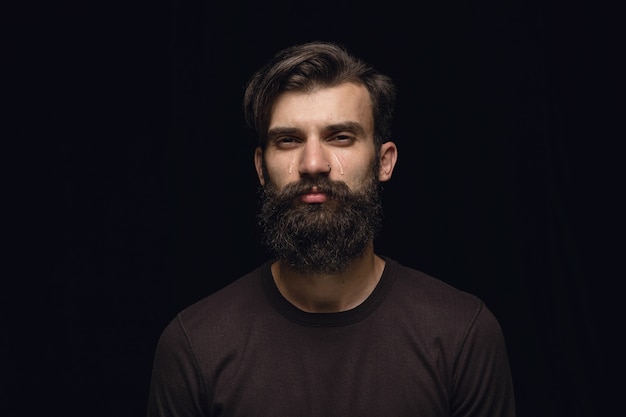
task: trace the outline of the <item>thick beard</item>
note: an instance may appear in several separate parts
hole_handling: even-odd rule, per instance
[[[314,179],[303,179],[280,190],[270,180],[262,190],[261,207],[258,221],[264,232],[264,242],[277,258],[299,272],[319,274],[335,274],[345,271],[350,261],[362,255],[370,242],[374,241],[382,222],[381,185],[373,175],[361,190],[354,192],[342,181],[331,181],[325,177]],[[327,202],[318,204],[308,204],[298,201],[301,195],[310,191],[314,185],[329,198]]]

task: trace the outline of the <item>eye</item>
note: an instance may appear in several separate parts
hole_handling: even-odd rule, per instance
[[[335,144],[341,146],[346,146],[351,144],[355,141],[355,137],[351,135],[345,134],[339,134],[331,137],[329,140]]]
[[[275,139],[274,142],[277,148],[288,148],[293,146],[299,143],[300,141],[297,137],[291,136],[283,136]]]

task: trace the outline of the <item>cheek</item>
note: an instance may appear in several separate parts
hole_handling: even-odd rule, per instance
[[[371,168],[369,169],[363,169],[359,170],[358,175],[351,180],[352,184],[350,184],[352,189],[360,189],[365,186],[369,185],[372,179],[372,172]]]
[[[360,161],[357,163],[350,163],[346,161],[342,163],[344,172],[344,174],[336,173],[332,179],[345,182],[351,189],[359,189],[366,185],[368,185],[374,176],[373,167],[373,159],[366,159],[364,161]]]
[[[285,158],[280,160],[276,159],[270,164],[266,164],[265,167],[266,179],[279,187],[281,187],[292,181],[297,180],[297,167],[295,162],[295,158]]]

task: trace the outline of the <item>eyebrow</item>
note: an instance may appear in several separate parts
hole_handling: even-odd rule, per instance
[[[283,127],[279,126],[273,128],[268,131],[267,135],[268,139],[272,139],[280,136],[287,135],[293,135],[297,134],[300,130],[296,128],[292,127]]]
[[[325,126],[323,130],[325,132],[331,132],[350,131],[360,135],[364,135],[365,129],[360,123],[351,121],[345,121],[347,122],[342,122]],[[293,127],[286,127],[278,126],[269,130],[267,134],[268,139],[275,138],[279,136],[288,135],[294,135],[299,133],[300,129]]]
[[[365,133],[365,129],[360,123],[351,121],[347,121],[339,123],[330,125],[325,127],[324,131],[328,132],[349,131],[362,135]]]

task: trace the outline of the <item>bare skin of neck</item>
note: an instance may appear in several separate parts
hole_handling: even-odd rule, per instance
[[[373,291],[379,281],[385,266],[385,261],[375,254],[371,244],[361,257],[352,260],[346,271],[340,274],[323,275],[317,274],[303,274],[295,271],[279,261],[275,262],[271,268],[274,280],[280,292],[287,300],[300,309],[306,312],[317,313],[330,313],[346,311],[355,308],[365,300]]]

